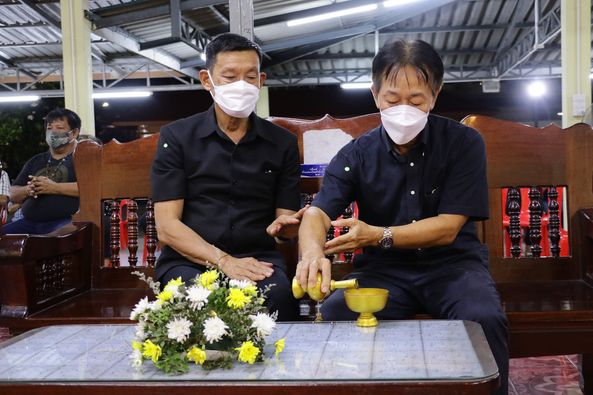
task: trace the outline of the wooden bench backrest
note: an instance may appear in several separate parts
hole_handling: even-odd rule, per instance
[[[105,268],[103,264],[104,239],[103,204],[105,200],[129,198],[151,198],[150,170],[159,135],[155,134],[127,143],[122,144],[114,140],[102,146],[91,141],[83,141],[78,146],[74,158],[78,180],[80,199],[80,211],[74,216],[73,221],[91,222],[93,227],[92,286],[96,288],[114,288],[145,287],[137,278],[129,273],[133,270],[140,270],[152,276],[152,270],[148,268]]]
[[[577,217],[578,210],[593,206],[593,129],[587,124],[576,124],[564,130],[552,124],[542,129],[484,116],[470,115],[461,122],[478,130],[483,136],[486,143],[488,164],[488,179],[490,191],[490,220],[483,223],[483,234],[490,249],[490,268],[498,282],[563,280],[583,278],[588,280],[588,275],[593,269],[583,253],[583,231]],[[501,227],[503,213],[501,191],[503,187],[551,186],[567,186],[570,251],[570,257],[550,258],[523,258],[516,260],[503,258],[503,245]]]

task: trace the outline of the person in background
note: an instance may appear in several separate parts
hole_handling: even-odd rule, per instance
[[[237,34],[222,34],[211,41],[206,48],[206,69],[199,72],[202,84],[213,96],[214,104],[209,110],[172,123],[162,128],[152,168],[152,186],[156,223],[159,239],[165,246],[156,264],[155,273],[163,287],[170,280],[180,277],[187,282],[211,267],[216,267],[232,279],[255,283],[261,289],[271,285],[266,303],[271,312],[278,312],[278,320],[295,320],[298,312],[282,256],[275,248],[274,237],[292,238],[296,236],[301,217],[299,188],[300,166],[297,137],[288,131],[260,118],[254,113],[260,89],[265,81],[265,74],[260,71],[262,54],[258,45]]]
[[[48,151],[33,156],[24,166],[15,180],[10,193],[12,203],[22,203],[22,219],[6,224],[1,231],[5,234],[43,234],[51,232],[71,221],[71,217],[79,208],[78,189],[73,161],[73,154],[77,145],[77,138],[80,132],[81,122],[80,117],[74,112],[67,109],[59,108],[50,112],[45,119],[46,141],[49,147]]]
[[[8,205],[10,201],[10,189],[11,187],[9,178],[8,173],[4,170],[6,166],[3,162],[0,161],[0,223],[5,224],[8,219]]]
[[[318,271],[322,272],[322,291],[327,293],[331,278],[331,264],[326,255],[364,249],[354,260],[354,270],[348,277],[357,278],[361,287],[382,288],[389,290],[388,306],[376,316],[385,319],[406,319],[421,311],[441,319],[474,321],[481,325],[497,362],[502,384],[496,394],[507,394],[509,360],[507,341],[507,319],[502,309],[500,297],[488,268],[488,249],[478,238],[475,222],[485,220],[489,217],[485,143],[478,132],[455,121],[431,114],[443,84],[444,68],[441,58],[431,45],[421,40],[388,42],[375,56],[372,66],[372,93],[381,117],[381,125],[348,144],[334,157],[326,170],[321,189],[304,215],[299,232],[301,259],[295,272],[302,288],[314,285]],[[353,320],[357,317],[345,304],[343,290],[337,290],[324,301],[320,311],[325,320]],[[352,201],[357,201],[359,218],[335,220]],[[349,232],[327,242],[325,236],[330,224],[337,227],[348,226]]]

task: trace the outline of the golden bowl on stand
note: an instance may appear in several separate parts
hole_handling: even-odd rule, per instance
[[[360,314],[356,322],[357,326],[362,327],[373,327],[378,325],[378,319],[372,314],[382,310],[385,306],[387,302],[389,293],[388,290],[379,288],[360,288],[356,289],[349,289],[345,290],[344,295],[346,303],[349,309]]]

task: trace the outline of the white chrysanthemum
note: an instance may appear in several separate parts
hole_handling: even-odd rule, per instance
[[[191,329],[191,322],[184,317],[179,318],[175,318],[167,324],[167,328],[168,332],[167,335],[169,339],[175,340],[178,342],[182,342],[186,340],[189,336],[191,332],[190,327]]]
[[[252,323],[251,327],[256,328],[258,336],[266,336],[270,334],[275,327],[276,323],[273,318],[269,315],[265,313],[257,313],[257,315],[250,315],[251,320],[252,318]]]
[[[203,333],[209,343],[215,342],[221,339],[227,332],[228,327],[223,320],[218,317],[212,317],[204,320],[204,329]]]
[[[133,350],[131,354],[130,353],[131,364],[135,369],[139,370],[142,365],[143,361],[142,355],[142,351],[138,349],[134,349],[136,350]]]
[[[168,291],[172,292],[174,298],[179,299],[183,297],[183,296],[179,290],[179,286],[177,285],[166,285],[164,289],[164,291]]]
[[[130,320],[136,320],[140,314],[143,314],[150,306],[150,304],[147,297],[144,297],[136,304],[130,315]]]
[[[200,310],[207,302],[208,298],[212,291],[200,286],[192,286],[187,289],[187,298],[190,302],[191,307],[196,310]]]
[[[137,339],[135,340],[141,341],[145,340],[146,336],[145,330],[146,328],[146,323],[145,321],[141,319],[136,327],[136,331],[135,336]]]
[[[162,303],[160,303],[160,300],[156,300],[151,302],[148,304],[148,309],[152,310],[153,311],[157,311],[161,309],[162,307]]]
[[[229,287],[232,287],[242,289],[246,288],[248,286],[254,284],[248,280],[241,280],[231,279],[229,282]]]

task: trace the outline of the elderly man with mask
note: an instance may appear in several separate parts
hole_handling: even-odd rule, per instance
[[[388,306],[376,316],[385,319],[405,319],[421,311],[437,318],[474,321],[481,324],[498,365],[502,381],[498,394],[506,394],[508,373],[507,320],[502,310],[499,295],[488,269],[488,250],[478,239],[474,221],[486,220],[489,215],[485,144],[478,132],[455,121],[430,114],[442,86],[444,70],[441,58],[429,44],[419,40],[388,43],[375,56],[372,66],[372,95],[381,114],[381,126],[365,134],[347,145],[336,155],[327,168],[321,189],[303,218],[299,233],[300,247],[302,259],[297,266],[297,278],[302,287],[313,286],[318,272],[322,272],[322,291],[328,291],[332,265],[325,255],[363,248],[363,253],[355,257],[353,272],[348,277],[357,278],[361,287],[375,287],[389,290]],[[324,320],[353,320],[357,316],[345,305],[343,291],[337,290],[324,302],[321,310]],[[357,201],[359,219],[335,220],[351,201]],[[350,232],[326,243],[325,235],[330,225],[350,227]]]
[[[297,306],[290,292],[290,287],[282,257],[275,249],[275,238],[291,238],[296,236],[302,213],[298,187],[300,172],[297,138],[289,132],[255,115],[254,110],[266,75],[260,71],[262,55],[258,45],[241,36],[228,33],[216,37],[206,46],[206,69],[199,72],[202,84],[211,94],[215,102],[209,110],[172,123],[162,128],[152,169],[152,185],[156,222],[159,240],[165,245],[156,265],[156,275],[162,286],[172,279],[180,277],[187,282],[211,267],[217,267],[232,279],[256,283],[259,288],[274,284],[269,291],[267,305],[272,312],[277,311],[279,320],[291,320],[297,317]]]
[[[22,210],[23,218],[3,226],[2,233],[7,234],[43,234],[51,232],[71,221],[71,217],[79,208],[78,189],[72,157],[77,144],[77,137],[80,131],[81,121],[77,114],[67,109],[57,108],[49,113],[45,119],[46,141],[50,150],[34,156],[26,162],[11,188],[11,202],[16,203],[22,203]]]

